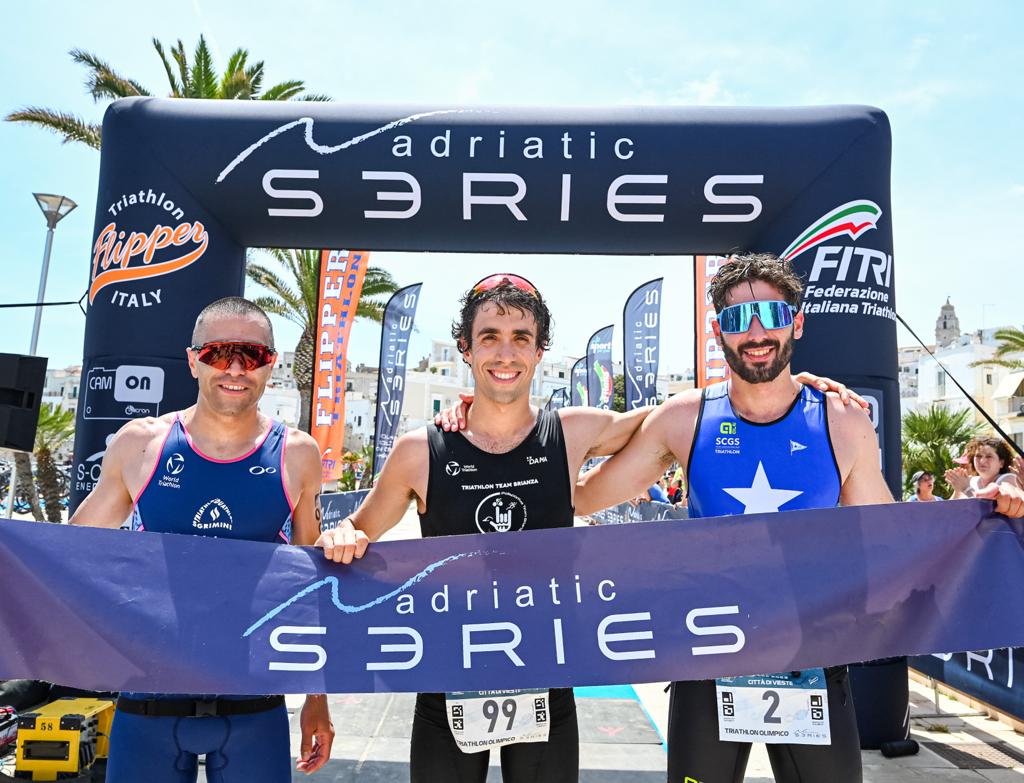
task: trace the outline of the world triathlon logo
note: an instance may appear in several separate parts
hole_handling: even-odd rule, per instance
[[[167,459],[165,467],[168,474],[172,476],[175,476],[181,473],[184,469],[184,465],[185,461],[183,456],[179,453],[174,453]]]
[[[445,469],[448,476],[454,477],[460,474],[461,470],[461,466],[458,462],[453,460],[447,463]]]
[[[526,507],[522,499],[515,495],[507,492],[496,492],[485,497],[477,507],[475,517],[477,527],[482,533],[519,531],[525,528],[527,517]]]

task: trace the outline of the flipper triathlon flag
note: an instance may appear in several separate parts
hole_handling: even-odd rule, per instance
[[[93,689],[226,694],[477,690],[667,681],[792,670],[900,655],[1024,646],[1024,528],[990,513],[991,502],[973,500],[935,504],[900,504],[616,526],[468,536],[373,544],[364,558],[350,567],[326,562],[319,550],[221,539],[10,522],[0,523],[0,678],[33,678]]]

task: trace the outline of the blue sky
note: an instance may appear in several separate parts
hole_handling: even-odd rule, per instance
[[[132,2],[20,4],[5,11],[6,44],[0,51],[0,109],[4,113],[34,103],[99,121],[103,111],[83,91],[84,71],[66,55],[74,47],[90,50],[160,95],[167,83],[149,39],[159,37],[167,46],[180,37],[191,51],[201,32],[207,36],[220,67],[238,45],[266,62],[268,82],[301,77],[311,90],[344,102],[441,105],[524,104],[555,106],[644,104],[781,106],[865,102],[888,112],[894,133],[892,202],[897,310],[923,335],[931,335],[940,304],[950,295],[965,329],[1007,324],[1021,326],[1022,263],[1016,231],[1024,205],[1024,92],[1023,3],[862,2],[851,4],[760,2],[703,3],[675,2],[360,3],[342,2],[220,2],[141,3]],[[390,269],[401,284],[425,281],[415,356],[426,354],[430,337],[445,337],[458,294],[489,270],[516,269],[532,279],[547,294],[555,316],[555,353],[579,354],[593,329],[620,319],[625,292],[650,278],[665,275],[663,370],[681,371],[692,366],[692,269],[683,259],[662,258],[635,265],[612,287],[598,284],[613,262],[598,260],[586,264],[594,284],[582,295],[580,265],[567,258],[477,258],[376,254],[373,263]],[[87,281],[99,154],[81,145],[61,145],[57,137],[35,128],[0,122],[5,175],[0,183],[3,287],[0,302],[31,301],[35,298],[46,227],[30,193],[36,191],[66,193],[81,205],[56,230],[47,301],[79,299]],[[84,320],[76,307],[47,309],[39,347],[54,367],[80,362]],[[32,310],[0,310],[0,351],[27,352]],[[360,322],[353,331],[353,359],[376,364],[378,332]],[[298,331],[281,324],[277,342],[286,349],[295,343]]]

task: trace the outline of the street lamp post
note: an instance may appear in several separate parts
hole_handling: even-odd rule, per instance
[[[54,232],[57,223],[78,206],[74,201],[65,196],[37,193],[33,193],[35,198],[47,221],[47,233],[40,279],[37,295],[35,312],[29,352],[32,356],[36,354],[42,311],[41,304],[44,298],[48,274],[48,270]]]
[[[40,193],[33,193],[34,198],[45,216],[47,224],[47,232],[42,267],[36,302],[29,354],[36,354],[41,321],[42,309],[48,274],[48,270],[54,232],[57,223],[78,206],[73,200],[65,196]],[[16,466],[12,463],[7,501],[6,515],[8,519],[12,518],[17,478]]]

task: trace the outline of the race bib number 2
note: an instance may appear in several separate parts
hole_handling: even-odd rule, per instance
[[[454,692],[446,694],[446,709],[449,726],[458,746],[463,752],[471,753],[515,743],[547,741],[549,730],[549,702],[547,689],[504,691]]]
[[[824,670],[820,668],[790,673],[723,678],[716,680],[719,733],[720,741],[826,745],[830,744],[830,731],[827,694]]]

